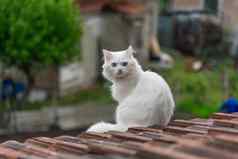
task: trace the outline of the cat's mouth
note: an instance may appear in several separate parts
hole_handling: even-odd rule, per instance
[[[127,77],[128,75],[129,74],[124,72],[122,73],[116,74],[115,78],[116,77],[118,79],[123,79]]]
[[[126,77],[126,75],[124,74],[117,74],[116,77],[117,79],[121,79]]]

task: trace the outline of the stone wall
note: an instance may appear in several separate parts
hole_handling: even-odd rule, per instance
[[[4,128],[0,127],[0,135],[6,134],[10,134],[18,132],[38,132],[47,131],[51,130],[52,126],[56,125],[62,130],[71,130],[79,128],[87,127],[90,125],[100,121],[113,121],[114,111],[115,107],[111,105],[95,105],[95,103],[87,103],[76,106],[56,107],[50,107],[39,110],[33,111],[20,111],[12,112],[11,116],[11,120],[9,123],[8,127]]]

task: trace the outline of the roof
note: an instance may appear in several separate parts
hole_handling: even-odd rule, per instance
[[[22,143],[15,141],[6,141],[0,145],[0,157],[8,159],[14,159],[19,158],[23,159],[32,158],[47,158],[78,159],[85,158],[89,159],[98,158],[131,158],[147,158],[194,159],[225,159],[237,159],[238,153],[238,114],[230,114],[216,113],[209,119],[175,120],[174,119],[166,128],[162,129],[154,127],[152,128],[131,128],[126,132],[93,133],[82,133],[77,136],[61,136],[53,138],[42,137],[30,138]]]
[[[76,3],[79,4],[80,8],[80,10],[83,14],[84,13],[101,12],[106,10],[110,10],[112,11],[121,13],[131,15],[142,13],[145,9],[145,7],[143,3],[133,2],[134,1],[125,0],[121,2],[114,2],[111,0],[86,0],[88,1],[82,0],[76,0]]]

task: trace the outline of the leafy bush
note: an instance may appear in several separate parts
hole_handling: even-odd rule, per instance
[[[75,51],[75,47],[79,40],[81,33],[81,29],[78,8],[76,9],[73,5],[73,0],[0,0],[0,58],[3,63],[7,65],[15,66],[22,70],[28,76],[28,82],[32,81],[31,69],[37,66],[52,64],[60,64],[78,55],[78,51]]]
[[[175,66],[171,69],[167,70],[160,70],[159,72],[166,80],[169,84],[171,88],[176,99],[176,103],[178,111],[184,111],[199,117],[208,117],[212,113],[218,111],[224,99],[228,96],[224,90],[224,85],[223,76],[225,72],[228,77],[229,87],[227,91],[230,96],[238,97],[238,77],[236,72],[233,68],[229,63],[219,63],[220,66],[216,66],[213,70],[204,70],[197,72],[186,71],[185,67],[185,63],[183,58],[179,56],[175,56],[176,58],[176,62]]]

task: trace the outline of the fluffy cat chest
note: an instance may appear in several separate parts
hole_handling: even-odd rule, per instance
[[[131,94],[131,93],[134,88],[135,87],[131,85],[130,87],[130,85],[124,86],[119,86],[113,85],[112,88],[112,94],[113,98],[119,102],[123,101],[123,99],[124,99]]]

